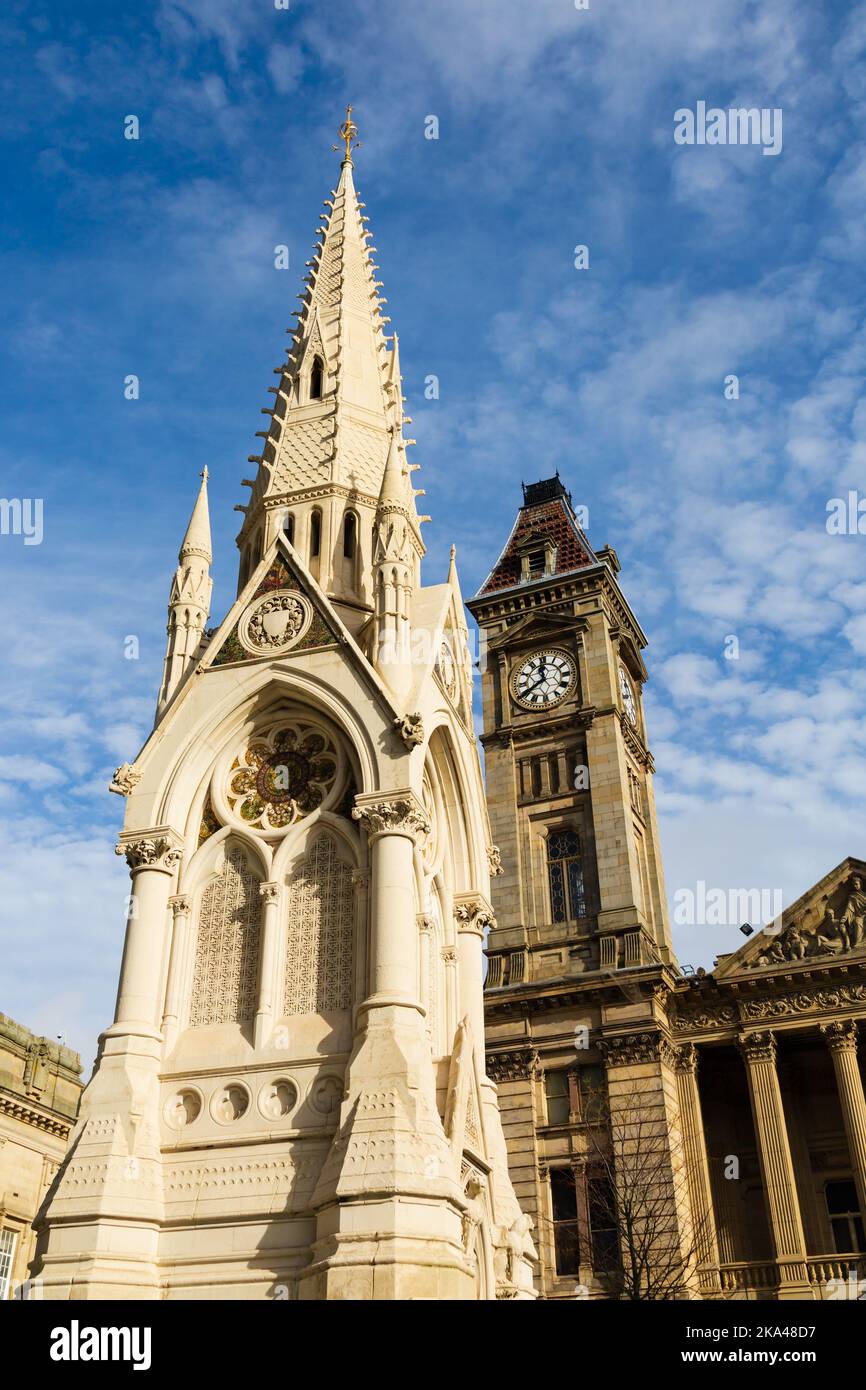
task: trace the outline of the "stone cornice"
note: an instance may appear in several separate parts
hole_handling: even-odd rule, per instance
[[[607,1036],[599,1039],[597,1045],[608,1067],[618,1067],[642,1064],[657,1061],[672,1067],[677,1065],[678,1055],[677,1051],[668,1039],[657,1028]]]
[[[75,1122],[72,1118],[67,1119],[41,1109],[0,1087],[0,1115],[30,1126],[66,1141]]]
[[[486,1059],[486,1071],[489,1078],[496,1083],[504,1081],[527,1080],[536,1077],[540,1070],[539,1056],[534,1047],[528,1045],[523,1047],[488,1053]]]
[[[647,646],[647,639],[625,599],[615,578],[606,563],[600,562],[534,582],[529,596],[527,585],[517,585],[476,595],[467,600],[466,606],[481,627],[493,619],[525,614],[530,608],[525,599],[531,598],[531,611],[541,613],[549,607],[547,601],[536,606],[534,599],[539,593],[555,604],[583,597],[594,591],[603,595],[617,621],[629,634],[639,650]]]
[[[689,1007],[676,996],[670,1011],[672,1031],[678,1035],[689,1034],[726,1033],[732,1036],[739,1025],[770,1020],[796,1019],[804,1016],[825,1014],[829,1011],[859,1009],[866,1012],[866,982],[845,980],[844,976],[836,983],[819,983],[804,978],[802,988],[752,997],[736,993],[732,998],[729,990],[717,991],[711,999]],[[789,984],[793,983],[797,976],[787,975]]]

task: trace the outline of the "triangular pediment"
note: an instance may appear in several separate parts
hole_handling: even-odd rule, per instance
[[[535,642],[570,636],[585,629],[587,623],[582,619],[576,619],[571,611],[558,614],[552,611],[529,613],[508,626],[506,631],[489,640],[488,647],[491,651],[507,646],[530,645]]]
[[[309,574],[297,560],[284,537],[278,536],[241,593],[201,659],[201,666],[205,669],[238,663],[261,661],[341,643],[345,629],[328,601]]]
[[[823,968],[836,962],[866,962],[866,861],[849,856],[784,911],[776,922],[766,926],[734,953],[722,959],[713,973],[719,983],[746,972],[751,979],[771,977],[778,972],[789,976],[792,970]]]

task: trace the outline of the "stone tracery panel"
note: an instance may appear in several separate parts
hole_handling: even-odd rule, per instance
[[[288,910],[284,1003],[284,1014],[293,1016],[349,1009],[352,1003],[353,982],[354,897],[351,867],[340,859],[334,837],[321,833],[314,840],[307,854],[290,876],[287,890]]]
[[[198,910],[196,945],[189,1023],[193,1027],[216,1023],[249,1021],[256,1015],[262,908],[259,890],[260,879],[250,866],[245,852],[237,846],[226,851],[221,873],[203,891]]]

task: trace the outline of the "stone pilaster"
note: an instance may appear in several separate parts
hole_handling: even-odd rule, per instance
[[[491,905],[483,895],[476,893],[463,893],[455,896],[453,905],[458,948],[460,1004],[460,1017],[470,1019],[480,1075],[484,1075],[485,1065],[484,1038],[483,969],[483,943],[485,930],[496,926]]]
[[[257,1049],[267,1045],[272,1031],[277,1001],[276,996],[278,985],[277,974],[279,954],[279,903],[280,885],[275,882],[264,882],[259,885],[259,892],[263,902],[262,941],[260,964],[259,994],[255,1025],[255,1045]]]
[[[168,899],[173,916],[173,925],[171,951],[162,1028],[166,1055],[170,1053],[177,1041],[182,1003],[184,973],[188,947],[191,901],[187,895],[177,895]]]
[[[698,1082],[698,1050],[692,1043],[676,1048],[676,1071],[680,1118],[693,1236],[701,1293],[707,1297],[716,1297],[720,1290],[718,1269],[719,1253],[715,1217],[712,1201],[708,1160]]]
[[[746,1034],[740,1038],[739,1044],[746,1066],[765,1199],[779,1277],[779,1299],[809,1299],[813,1297],[807,1274],[805,1242],[780,1087],[776,1067],[777,1046],[774,1034],[768,1030]]]
[[[821,1025],[821,1031],[831,1053],[861,1215],[866,1222],[866,1100],[857,1058],[858,1033],[856,1020],[847,1020]]]

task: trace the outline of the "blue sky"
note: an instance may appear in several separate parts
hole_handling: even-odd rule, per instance
[[[334,132],[350,99],[364,141],[356,161],[402,361],[428,512],[426,582],[444,577],[453,540],[466,595],[476,590],[508,533],[524,481],[560,472],[589,515],[590,540],[618,549],[624,588],[649,636],[647,701],[668,887],[775,888],[790,902],[847,854],[864,854],[866,536],[827,534],[827,500],[866,487],[864,256],[866,249],[866,5],[737,0],[592,0],[586,12],[567,0],[400,0],[400,4],[253,0],[160,0],[135,6],[6,2],[0,22],[3,157],[2,495],[44,499],[43,544],[0,536],[5,661],[0,702],[0,908],[4,944],[0,1008],[39,1031],[64,1034],[88,1064],[112,1009],[122,942],[126,871],[112,853],[124,806],[105,789],[115,765],[134,756],[151,724],[162,659],[167,591],[202,465],[211,469],[216,619],[233,599],[241,487],[323,200],[339,174]],[[754,146],[676,146],[673,113],[697,104],[782,108],[783,150],[771,158]],[[734,927],[679,930],[680,959],[696,966],[743,942]],[[290,271],[274,269],[275,244],[290,246]],[[140,400],[123,399],[128,373],[141,378]],[[140,140],[122,138],[126,115],[139,116]],[[590,247],[590,269],[574,269],[575,245]],[[440,400],[423,399],[427,375],[440,377]],[[739,375],[740,399],[724,399],[728,374]],[[126,636],[139,637],[140,659],[124,659]],[[439,140],[423,138],[428,115],[439,117]],[[739,638],[738,660],[723,657],[729,635]]]

